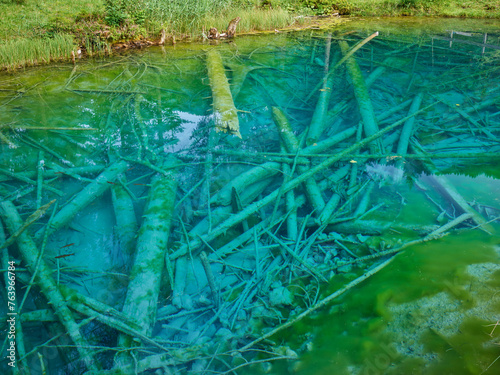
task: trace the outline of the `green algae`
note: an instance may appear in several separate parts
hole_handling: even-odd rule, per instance
[[[482,318],[467,315],[474,307],[489,305],[496,292],[494,287],[477,290],[470,285],[478,282],[496,285],[500,282],[498,270],[486,280],[477,280],[466,270],[469,265],[488,263],[500,266],[500,259],[495,247],[498,243],[498,237],[490,237],[478,231],[468,231],[461,234],[451,235],[432,243],[415,246],[407,250],[382,272],[374,276],[370,281],[339,301],[341,305],[333,312],[322,314],[297,331],[302,332],[312,327],[322,327],[312,342],[312,350],[303,357],[296,373],[303,374],[319,374],[331,371],[346,371],[347,364],[359,367],[359,373],[416,373],[425,367],[425,374],[478,374],[498,357],[498,349],[491,343],[492,337],[488,336],[490,329],[485,327],[495,322],[486,320],[484,316],[494,317],[496,313],[495,306],[491,306],[489,313],[481,313]],[[395,319],[403,321],[398,324],[398,330],[407,329],[407,334],[436,315],[447,314],[438,303],[431,309],[420,311],[409,306],[405,311],[407,315],[395,317],[391,307],[409,303],[443,294],[454,302],[462,317],[450,323],[459,325],[458,332],[450,336],[431,330],[424,331],[409,347],[425,346],[421,356],[404,355],[389,348],[397,345],[396,339],[404,337],[405,332],[394,333],[391,328]],[[392,352],[392,356],[385,366],[377,362]],[[429,360],[424,355],[438,357],[435,361]],[[337,360],[339,353],[346,357]],[[489,370],[494,373],[497,366]]]

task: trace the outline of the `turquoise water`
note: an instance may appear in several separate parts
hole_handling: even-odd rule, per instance
[[[338,28],[242,37],[227,43],[177,45],[69,65],[53,65],[0,76],[0,187],[1,243],[13,237],[1,259],[3,271],[15,264],[15,311],[20,322],[15,327],[15,360],[1,360],[3,369],[13,362],[22,373],[42,374],[119,373],[421,374],[495,374],[500,369],[497,322],[499,318],[499,216],[500,42],[495,25],[487,21],[431,20],[429,24],[374,20],[353,22]],[[2,288],[2,315],[8,316],[8,289]],[[2,352],[9,355],[10,339],[2,337]],[[324,303],[323,299],[340,290],[344,293]]]

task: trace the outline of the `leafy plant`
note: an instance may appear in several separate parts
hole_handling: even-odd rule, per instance
[[[351,5],[349,1],[345,0],[303,0],[303,5],[307,8],[314,11],[317,14],[322,15],[331,14],[337,12],[342,15],[346,15],[351,13],[355,8]]]
[[[113,26],[122,26],[128,20],[140,25],[144,23],[146,16],[146,7],[145,1],[141,0],[137,1],[131,0],[104,0],[105,12],[105,20],[108,25]]]
[[[438,2],[441,6],[444,2],[443,1],[435,0],[401,0],[399,6],[403,8],[422,9],[426,10],[431,8],[434,6],[438,5]]]
[[[125,11],[125,0],[104,0],[105,12],[106,12],[105,19],[106,23],[111,26],[121,26],[125,21],[127,15]]]

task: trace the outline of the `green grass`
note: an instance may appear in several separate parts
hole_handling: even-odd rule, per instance
[[[215,27],[220,31],[225,31],[230,21],[237,16],[241,17],[241,20],[238,25],[238,32],[241,33],[257,31],[278,29],[287,27],[295,22],[294,16],[285,10],[280,8],[271,10],[267,9],[243,9],[245,10],[232,9],[221,16],[212,16],[208,15],[203,19],[201,21],[200,25],[207,30],[211,27]]]
[[[37,39],[19,38],[6,41],[0,44],[0,66],[8,69],[12,69],[23,66],[35,65],[41,63],[47,63],[62,58],[69,59],[74,48],[74,39],[72,35],[58,34],[49,39]]]
[[[46,1],[32,0],[25,0],[23,4],[11,3],[4,2],[0,0],[0,12],[1,16],[0,29],[0,40],[23,37],[36,37],[43,33],[48,29],[59,28],[70,28],[74,27],[76,17],[79,15],[97,13],[102,13],[104,10],[103,4],[101,0],[50,0]]]
[[[480,18],[500,18],[500,0],[467,0],[463,1],[449,0],[352,0],[348,2],[356,9],[351,14],[365,16],[434,16],[457,17]]]
[[[160,24],[166,28],[169,32],[182,33],[186,33],[198,28],[205,15],[212,14],[221,15],[229,6],[229,1],[225,0],[200,0],[196,1],[192,0],[180,1],[152,0],[144,0],[146,18],[150,21]]]
[[[225,30],[232,19],[238,16],[242,19],[238,26],[238,33],[262,30],[273,30],[291,25],[294,21],[292,13],[280,7],[273,8],[263,7],[256,7],[254,3],[241,4],[237,6],[226,0],[206,0],[177,2],[161,0],[143,0],[146,7],[146,17],[149,25],[165,27],[168,33],[179,35],[188,34],[194,37],[202,36],[202,31],[214,27],[221,31]]]

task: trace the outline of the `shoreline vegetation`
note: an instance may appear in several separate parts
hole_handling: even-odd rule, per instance
[[[33,0],[0,0],[0,11],[3,16],[0,25],[0,70],[8,70],[48,63],[52,61],[69,61],[80,55],[87,56],[109,54],[113,49],[138,48],[163,42],[162,33],[165,37],[165,44],[173,44],[179,41],[197,41],[205,39],[211,26],[223,32],[232,18],[242,17],[237,29],[239,35],[258,32],[328,26],[356,17],[447,17],[500,19],[500,0],[478,1],[432,0],[188,0],[178,3],[167,0],[55,0],[46,3]]]

